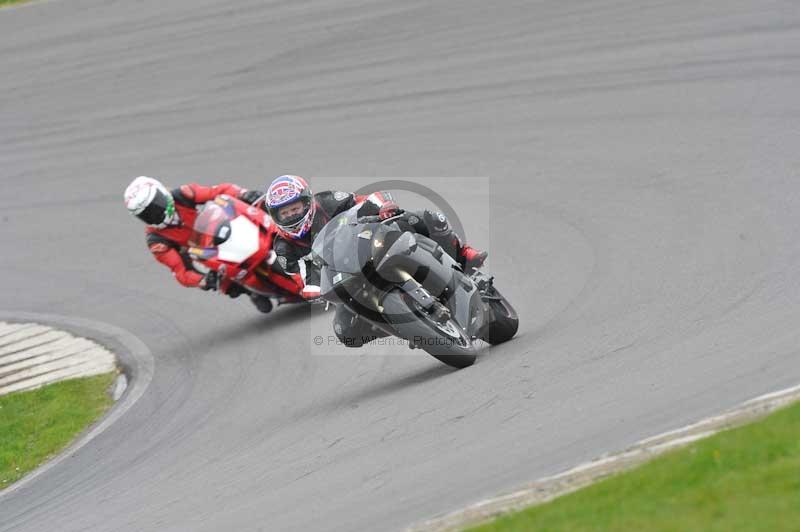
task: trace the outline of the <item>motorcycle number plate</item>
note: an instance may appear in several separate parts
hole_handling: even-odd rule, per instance
[[[218,258],[225,261],[237,263],[242,263],[258,251],[259,247],[259,231],[258,227],[245,217],[239,216],[230,222],[230,235],[227,240],[218,246]]]

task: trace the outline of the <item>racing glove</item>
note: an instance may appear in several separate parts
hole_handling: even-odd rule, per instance
[[[207,273],[199,283],[198,287],[205,291],[214,290],[214,291],[218,289],[220,279],[216,271],[211,270]]]
[[[381,220],[385,220],[393,217],[403,213],[404,211],[395,203],[390,201],[386,201],[380,208],[378,216]]]
[[[243,190],[239,195],[239,199],[247,203],[252,205],[254,203],[263,196],[263,193],[257,190]]]

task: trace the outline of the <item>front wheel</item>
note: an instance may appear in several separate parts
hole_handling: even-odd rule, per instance
[[[477,350],[471,339],[452,318],[443,322],[436,321],[428,312],[399,289],[395,289],[385,296],[382,304],[385,319],[389,323],[399,336],[409,341],[412,346],[420,348],[443,363],[459,369],[470,366],[475,362]]]
[[[488,304],[491,310],[491,320],[482,338],[491,345],[496,345],[508,341],[517,333],[519,324],[518,316],[515,310],[502,294],[492,287],[483,297],[484,302]]]

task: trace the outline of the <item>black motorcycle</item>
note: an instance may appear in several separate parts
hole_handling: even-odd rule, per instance
[[[420,348],[444,363],[457,368],[468,367],[475,362],[477,350],[475,342],[478,338],[494,345],[510,340],[518,331],[518,317],[515,310],[493,285],[493,278],[476,271],[467,276],[458,263],[433,240],[417,233],[401,229],[397,217],[382,221],[376,216],[359,217],[357,205],[332,219],[314,239],[311,256],[314,264],[320,271],[321,298],[336,305],[344,305],[361,319],[367,320],[374,330],[405,339],[412,348]]]

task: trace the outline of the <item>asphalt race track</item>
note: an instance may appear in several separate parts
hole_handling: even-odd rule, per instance
[[[80,316],[124,327],[146,342],[155,356],[155,377],[144,395],[121,419],[70,458],[0,501],[0,531],[396,530],[732,406],[749,397],[800,382],[800,149],[800,4],[793,0],[739,0],[647,2],[629,0],[404,2],[380,1],[55,0],[0,11],[0,309]],[[253,188],[286,171],[310,177],[318,187],[352,188],[380,179],[409,178],[442,193],[459,213],[472,242],[491,251],[489,267],[522,316],[516,340],[486,351],[472,368],[455,372],[417,351],[383,346],[355,351],[316,349],[312,336],[330,334],[331,313],[285,308],[263,317],[247,302],[181,288],[147,253],[140,224],[126,214],[120,197],[129,180],[144,173],[171,182],[232,180]]]

